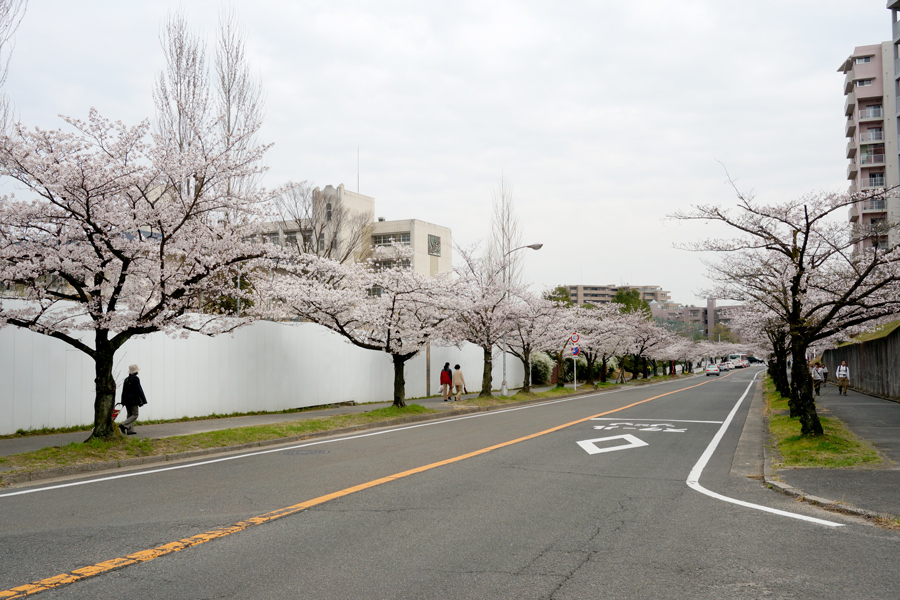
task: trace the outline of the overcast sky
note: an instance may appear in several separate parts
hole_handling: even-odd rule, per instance
[[[357,151],[359,147],[359,191],[375,198],[377,215],[388,219],[415,218],[451,227],[455,243],[468,245],[487,238],[492,190],[502,172],[511,183],[525,243],[543,242],[540,252],[527,251],[524,274],[539,290],[559,283],[660,285],[679,303],[697,303],[707,282],[699,256],[672,247],[716,231],[711,227],[664,220],[665,215],[696,203],[734,204],[723,164],[744,191],[754,191],[758,199],[776,201],[815,191],[842,191],[847,189],[842,84],[837,68],[855,47],[891,40],[891,18],[883,0],[492,1],[235,1],[231,3],[246,28],[249,54],[267,95],[263,140],[274,144],[267,157],[267,188],[296,179],[357,189]],[[133,123],[153,116],[151,85],[163,62],[158,37],[165,15],[181,7],[196,30],[213,42],[217,15],[226,2],[139,0],[32,0],[16,36],[7,90],[25,123],[46,128],[62,126],[58,114],[82,117],[94,106],[106,117]]]

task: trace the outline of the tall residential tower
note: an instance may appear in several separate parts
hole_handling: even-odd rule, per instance
[[[850,193],[897,187],[900,182],[900,169],[898,165],[896,79],[894,70],[896,46],[889,41],[881,44],[857,47],[838,69],[845,74],[844,91],[846,97],[844,110],[846,118],[845,133],[848,138],[845,155],[850,161],[847,171]],[[849,220],[861,228],[871,228],[885,222],[898,222],[900,218],[900,198],[895,190],[885,199],[866,200],[850,208]],[[857,246],[856,250],[872,247],[882,247],[900,242],[900,231],[891,230],[890,234],[868,237]]]

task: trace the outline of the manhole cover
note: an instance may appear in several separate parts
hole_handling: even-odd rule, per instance
[[[326,454],[329,452],[326,450],[300,449],[295,450],[288,450],[281,453],[281,454],[286,455],[307,455]]]

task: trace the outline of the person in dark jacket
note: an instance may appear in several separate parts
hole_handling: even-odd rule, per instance
[[[138,376],[139,369],[137,365],[129,365],[129,374],[123,383],[122,388],[121,403],[127,408],[127,418],[119,426],[122,433],[129,435],[135,435],[134,424],[138,418],[139,412],[139,407],[148,404]]]
[[[452,378],[452,373],[450,369],[450,363],[446,362],[440,374],[440,383],[442,387],[443,397],[443,401],[448,401],[451,392]]]

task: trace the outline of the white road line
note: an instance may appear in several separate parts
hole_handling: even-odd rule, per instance
[[[843,527],[843,524],[780,510],[724,496],[709,490],[700,485],[699,480],[703,470],[709,461],[741,404],[755,382],[755,374],[753,379],[737,402],[720,428],[700,458],[691,471],[686,481],[687,485],[693,489],[711,497],[719,500],[762,511],[832,527]]]
[[[514,411],[523,410],[590,398],[596,396],[612,394],[626,391],[630,388],[619,388],[614,390],[605,391],[590,395],[565,398],[523,406],[478,413],[379,431],[332,439],[309,442],[290,446],[280,447],[196,462],[160,468],[128,472],[110,476],[88,479],[41,487],[30,488],[4,494],[0,494],[0,498],[23,495],[128,478],[202,466],[249,457],[281,452],[318,445],[358,439],[379,435],[454,422],[468,419],[485,417]],[[643,386],[646,388],[673,383],[672,380]]]
[[[680,420],[660,418],[661,419],[631,419],[631,421],[652,423],[657,422],[671,422],[694,423],[721,424],[724,421],[686,420]],[[590,419],[595,421],[606,420],[621,420],[622,417],[611,418],[601,417]]]

